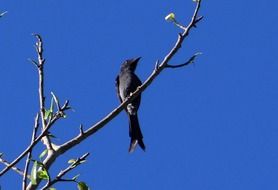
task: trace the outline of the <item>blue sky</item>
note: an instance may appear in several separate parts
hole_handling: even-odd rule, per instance
[[[143,94],[139,117],[147,149],[145,153],[139,149],[133,154],[127,154],[129,142],[127,117],[123,112],[103,129],[76,148],[61,157],[50,171],[53,175],[67,166],[67,160],[80,156],[86,152],[91,152],[88,162],[67,176],[71,177],[81,173],[80,180],[86,181],[89,186],[97,190],[149,189],[240,190],[252,189],[257,190],[265,189],[273,190],[278,188],[278,128],[277,47],[277,1],[235,1],[204,1],[200,13],[205,17],[191,33],[180,51],[173,59],[171,63],[181,63],[196,52],[203,52],[194,65],[174,70],[165,70]],[[1,83],[0,106],[1,117],[0,150],[8,160],[12,160],[29,144],[34,117],[38,110],[37,79],[36,70],[27,58],[37,58],[33,46],[35,40],[30,33],[40,33],[44,39],[46,63],[45,67],[47,103],[50,104],[50,92],[53,91],[62,100],[69,99],[75,111],[68,114],[68,118],[60,122],[51,132],[57,136],[55,143],[59,144],[77,134],[80,122],[87,128],[103,117],[119,104],[115,94],[114,81],[121,63],[128,58],[143,56],[136,72],[143,81],[151,73],[157,59],[162,59],[173,45],[180,30],[172,24],[165,22],[164,17],[172,11],[181,23],[188,24],[195,6],[191,0],[143,1],[130,1],[126,0],[112,1],[67,1],[5,0],[0,2],[0,10],[9,12],[0,20],[0,44],[1,60],[0,79]],[[2,189],[21,189],[21,178],[13,172],[9,172],[0,181]],[[77,189],[72,183],[54,186],[58,189]],[[44,150],[40,145],[34,153],[34,159]],[[17,166],[23,168],[24,161]]]

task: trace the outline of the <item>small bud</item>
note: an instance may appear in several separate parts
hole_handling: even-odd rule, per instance
[[[175,21],[175,14],[173,13],[169,13],[171,14],[168,14],[165,18],[166,21],[171,22]]]

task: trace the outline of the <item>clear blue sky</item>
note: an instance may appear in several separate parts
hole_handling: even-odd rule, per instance
[[[54,174],[67,166],[67,160],[80,156],[86,152],[91,152],[88,162],[67,176],[71,177],[81,172],[80,180],[86,181],[91,188],[97,190],[140,190],[144,189],[177,190],[263,190],[278,190],[278,96],[277,33],[277,1],[204,1],[200,13],[205,17],[191,33],[172,63],[181,63],[197,51],[203,52],[194,65],[175,70],[165,70],[144,93],[139,115],[147,151],[143,152],[139,149],[133,154],[127,154],[129,141],[127,116],[123,112],[102,130],[59,159],[50,172]],[[46,73],[46,102],[50,103],[50,92],[54,91],[61,101],[69,99],[75,112],[69,112],[67,119],[60,122],[52,131],[58,138],[54,141],[59,144],[77,134],[80,122],[87,128],[100,119],[116,107],[119,103],[115,94],[114,81],[122,61],[130,57],[142,56],[137,72],[143,81],[152,72],[156,59],[162,59],[173,45],[180,30],[170,23],[165,22],[164,17],[170,12],[175,12],[178,20],[187,24],[193,12],[194,4],[191,0],[143,1],[120,0],[116,1],[66,1],[8,0],[0,2],[0,10],[9,12],[0,20],[0,47],[1,57],[0,82],[1,86],[0,101],[0,121],[1,125],[0,142],[0,152],[4,152],[4,158],[12,161],[29,143],[35,114],[38,110],[37,79],[36,69],[26,59],[36,57],[33,45],[35,40],[30,33],[40,33],[45,41]],[[15,190],[21,188],[21,178],[12,172],[8,172],[0,181],[3,190],[10,189]],[[56,185],[56,189],[77,189],[73,184]],[[35,151],[35,159],[44,148],[40,145]],[[18,166],[23,168],[24,161]]]

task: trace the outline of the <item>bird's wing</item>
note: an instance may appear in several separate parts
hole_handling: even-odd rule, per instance
[[[122,104],[123,101],[120,96],[119,87],[119,76],[117,76],[115,82],[116,92],[119,99]]]

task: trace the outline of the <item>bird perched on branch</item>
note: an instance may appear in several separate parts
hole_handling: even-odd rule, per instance
[[[117,94],[119,98],[121,103],[127,99],[132,93],[136,91],[137,87],[141,85],[142,83],[135,73],[134,73],[137,66],[137,64],[140,59],[140,57],[132,59],[130,59],[125,61],[121,66],[119,75],[116,78],[116,86]],[[129,135],[131,139],[130,143],[129,152],[133,152],[137,144],[144,150],[145,150],[145,146],[143,140],[143,136],[140,127],[137,114],[138,109],[140,105],[141,98],[141,94],[140,94],[129,104],[128,104],[125,110],[128,115],[129,121]]]

